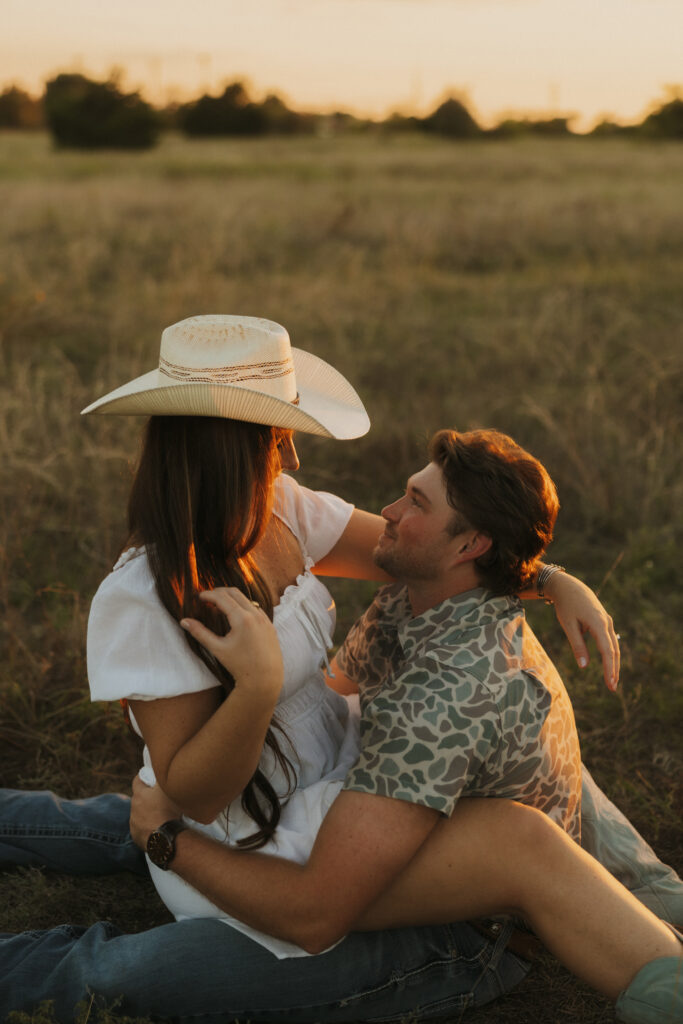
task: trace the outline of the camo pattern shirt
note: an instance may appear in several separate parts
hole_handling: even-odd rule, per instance
[[[579,745],[571,703],[559,675],[532,632],[517,598],[493,596],[482,588],[458,595],[413,618],[405,587],[393,583],[381,590],[364,616],[356,623],[336,657],[340,669],[359,686],[361,709],[361,755],[345,781],[345,789],[420,803],[449,816],[461,796],[510,798],[538,808],[549,815],[575,839],[580,840],[581,775]]]

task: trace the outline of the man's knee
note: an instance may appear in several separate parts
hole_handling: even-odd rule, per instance
[[[451,820],[456,827],[474,827],[485,837],[487,844],[495,844],[501,851],[509,855],[514,852],[533,853],[539,843],[544,845],[552,842],[559,830],[544,813],[537,809],[512,800],[498,798],[476,799],[472,798],[460,801]]]
[[[501,809],[500,822],[500,837],[521,856],[529,866],[551,856],[554,851],[559,851],[566,841],[566,833],[543,812],[536,808],[513,801],[500,801],[508,806]]]

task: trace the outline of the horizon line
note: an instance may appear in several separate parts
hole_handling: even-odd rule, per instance
[[[106,75],[98,75],[85,69],[80,58],[76,58],[70,67],[56,68],[46,73],[42,79],[42,92],[38,94],[14,76],[0,79],[0,93],[12,88],[20,89],[36,101],[42,98],[47,82],[61,74],[78,74],[97,82],[115,81],[123,91],[137,94],[153,107],[162,111],[174,106],[195,102],[203,96],[219,97],[229,84],[242,83],[252,102],[263,102],[268,96],[275,95],[295,113],[313,116],[327,116],[335,114],[348,114],[360,120],[380,123],[394,116],[424,118],[438,108],[446,99],[453,98],[459,100],[480,125],[497,125],[503,121],[533,118],[541,120],[564,119],[569,123],[582,119],[594,126],[606,121],[625,127],[638,124],[637,118],[643,119],[664,104],[678,98],[683,98],[683,85],[676,83],[660,83],[660,96],[644,103],[640,114],[629,120],[608,111],[594,115],[547,105],[534,107],[506,107],[489,116],[482,115],[464,87],[447,86],[429,103],[413,104],[399,101],[386,107],[383,114],[354,104],[343,105],[335,102],[312,108],[306,105],[294,105],[285,88],[258,88],[248,74],[227,76],[218,84],[208,84],[192,87],[170,84],[163,88],[164,98],[154,99],[149,94],[155,87],[149,83],[125,81],[132,77],[128,67],[113,64]]]

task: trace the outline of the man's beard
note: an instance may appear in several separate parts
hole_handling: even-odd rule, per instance
[[[416,559],[413,554],[402,551],[396,551],[395,547],[386,548],[379,545],[373,551],[373,562],[399,582],[408,583],[412,581],[432,579],[438,574],[438,566],[431,564],[424,557],[420,560]]]
[[[396,578],[396,573],[393,568],[393,560],[391,556],[391,553],[377,546],[374,550],[372,556],[374,564],[379,568]]]

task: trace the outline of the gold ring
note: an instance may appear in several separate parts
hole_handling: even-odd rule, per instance
[[[259,602],[254,600],[251,601],[251,602],[254,607],[259,608],[261,607]]]

